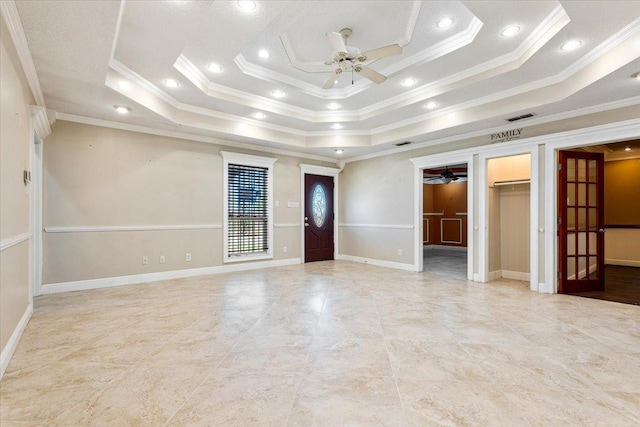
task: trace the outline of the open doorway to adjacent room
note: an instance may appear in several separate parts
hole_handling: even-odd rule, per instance
[[[599,235],[603,237],[604,263],[602,274],[598,278],[603,279],[598,289],[564,289],[559,286],[559,292],[585,297],[631,304],[640,306],[640,140],[632,140],[594,146],[572,148],[570,152],[598,154],[603,157],[603,182],[597,184],[603,192],[602,205],[604,216],[603,223],[591,230],[591,235]],[[577,240],[575,244],[576,248],[565,251],[579,254],[590,250],[587,243]],[[576,163],[576,182],[580,182],[580,164]],[[576,231],[580,227],[581,216],[574,222]],[[580,183],[574,186],[580,199]],[[589,275],[585,279],[590,279],[594,274],[589,268]],[[579,199],[566,195],[568,201]],[[579,277],[581,272],[579,266],[576,273]],[[561,260],[559,252],[559,266]],[[558,180],[559,187],[562,181]]]
[[[522,154],[511,156],[487,159],[487,198],[488,282],[501,278],[525,281],[530,281],[531,249],[530,239],[531,165],[531,154]]]
[[[436,274],[463,279],[467,279],[467,265],[468,261],[467,246],[467,218],[468,170],[466,162],[447,166],[423,169],[423,271]]]

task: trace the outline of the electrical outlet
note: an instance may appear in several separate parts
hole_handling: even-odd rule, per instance
[[[165,256],[161,255],[159,258],[160,265],[161,264],[165,263]]]
[[[149,257],[147,256],[143,256],[142,259],[142,264],[144,265],[148,265],[149,261]]]
[[[185,258],[186,262],[190,262],[192,259],[192,254],[190,253],[186,253],[186,254]]]
[[[397,250],[398,256],[402,256],[403,252],[402,249],[399,249]]]
[[[288,248],[286,247],[287,246],[283,247],[283,253],[287,253],[288,252]]]

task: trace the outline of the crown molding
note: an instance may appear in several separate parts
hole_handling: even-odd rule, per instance
[[[426,141],[373,153],[342,159],[341,162],[345,164],[352,162],[364,160],[417,150],[433,146],[465,140],[481,137],[504,131],[510,130],[518,125],[511,123],[506,125],[477,131],[470,132],[463,134]],[[559,121],[621,108],[640,105],[640,96],[637,96],[611,102],[555,114],[548,116],[527,119],[526,123],[521,124],[529,127]]]
[[[4,0],[0,2],[0,12],[6,24],[15,48],[24,73],[35,101],[38,106],[46,107],[44,97],[36,70],[20,18],[18,10],[14,0]]]
[[[563,28],[568,24],[570,20],[564,9],[559,5],[548,15],[514,51],[436,81],[424,85],[404,93],[366,107],[358,111],[361,119],[368,119],[400,107],[424,101],[452,90],[457,89],[469,83],[474,83],[512,70],[519,67],[544,45]],[[482,27],[481,21],[477,30]]]
[[[632,37],[636,35],[640,32],[640,16],[619,31],[597,46],[585,55],[580,57],[580,58],[560,73],[562,79],[565,79],[581,70]]]
[[[158,129],[145,126],[136,125],[93,118],[69,114],[65,113],[55,112],[56,120],[78,123],[115,129],[148,134],[167,137],[207,143],[216,145],[232,147],[238,149],[248,150],[281,155],[298,158],[308,159],[336,164],[341,160],[333,158],[294,151],[262,146],[258,145],[226,140],[183,132]]]
[[[33,126],[34,130],[40,141],[44,141],[44,140],[51,132],[51,128],[48,119],[47,115],[46,108],[42,106],[30,105],[31,116],[33,120]]]
[[[561,30],[570,20],[563,7],[559,4],[514,51],[458,73],[368,106],[358,110],[340,112],[339,116],[333,111],[316,112],[260,97],[256,97],[248,93],[213,83],[194,65],[182,54],[173,66],[209,96],[253,106],[258,98],[263,110],[278,114],[291,114],[298,119],[316,123],[334,121],[344,122],[365,120],[404,106],[417,103],[465,85],[509,71],[519,67]],[[308,94],[325,99],[345,99],[373,85],[369,81],[361,80],[355,84],[343,89],[324,90],[302,81],[272,71],[248,61],[240,53],[234,60],[241,70],[247,74],[268,81],[285,83],[299,88]],[[403,68],[431,61],[467,45],[473,41],[484,24],[474,16],[467,28],[454,36],[424,50],[403,61],[399,61],[380,71],[388,77]],[[292,49],[288,49],[289,41],[285,32],[280,38],[292,64],[297,61]],[[233,97],[228,99],[225,95]]]

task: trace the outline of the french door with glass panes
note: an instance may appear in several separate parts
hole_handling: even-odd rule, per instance
[[[604,154],[572,151],[559,151],[560,166],[558,184],[558,207],[559,293],[571,293],[604,290]]]

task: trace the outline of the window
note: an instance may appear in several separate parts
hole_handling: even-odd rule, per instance
[[[224,231],[225,235],[224,262],[243,261],[249,259],[257,259],[272,258],[273,226],[272,209],[273,165],[277,159],[226,152],[221,152],[224,160]]]

